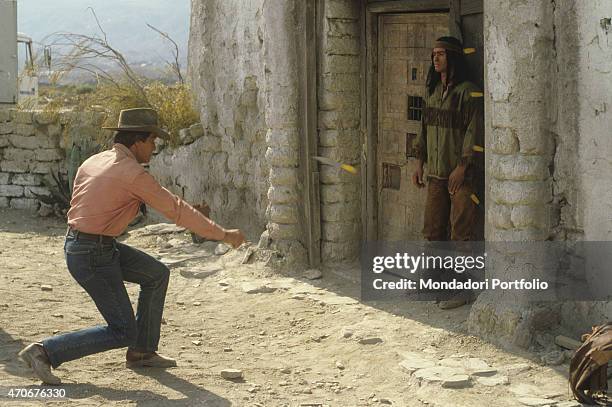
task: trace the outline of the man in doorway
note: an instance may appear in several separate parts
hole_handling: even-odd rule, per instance
[[[244,242],[244,236],[239,229],[227,230],[219,226],[180,198],[161,186],[141,165],[149,162],[155,147],[155,137],[165,138],[169,135],[158,126],[157,114],[153,109],[139,108],[121,111],[117,127],[106,129],[115,130],[113,148],[88,158],[79,168],[75,179],[68,219],[68,228],[64,249],[69,272],[92,298],[107,324],[51,337],[25,347],[19,354],[44,383],[56,385],[62,382],[51,370],[68,361],[112,349],[127,347],[126,367],[176,367],[176,360],[157,354],[164,303],[169,279],[169,269],[162,263],[142,251],[116,241],[138,213],[142,203],[146,204],[157,210],[178,225],[183,226],[203,237],[225,242],[236,248]],[[123,281],[140,284],[140,292],[135,316]]]
[[[453,37],[441,37],[436,42],[432,51],[431,64],[426,85],[425,106],[422,117],[422,131],[415,145],[418,159],[416,170],[413,175],[413,183],[420,188],[425,188],[424,164],[427,163],[427,195],[424,218],[424,238],[429,241],[474,241],[478,199],[476,195],[476,184],[481,181],[482,155],[476,151],[483,143],[482,93],[468,78],[467,67],[464,58],[462,42]],[[468,303],[471,299],[465,292],[439,304],[441,308],[454,308]]]

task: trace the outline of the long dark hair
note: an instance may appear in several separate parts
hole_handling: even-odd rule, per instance
[[[448,79],[456,85],[470,79],[467,66],[463,53],[456,52],[451,50],[446,50],[448,66]],[[432,54],[431,61],[431,65],[428,73],[426,85],[430,96],[433,93],[436,87],[441,80],[441,74],[435,71]],[[445,37],[447,36],[436,39],[439,41],[446,42],[455,45],[461,49],[464,49],[461,41],[454,37]]]

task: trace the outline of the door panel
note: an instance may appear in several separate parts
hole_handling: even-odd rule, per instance
[[[379,191],[378,196],[378,238],[382,240],[422,240],[422,232],[425,197],[425,191],[415,188],[410,181],[416,165],[412,146],[414,139],[420,132],[420,117],[423,106],[422,99],[425,95],[425,83],[430,63],[431,48],[436,38],[448,35],[448,13],[410,13],[404,14],[381,15],[378,20],[379,43],[378,48],[379,71],[378,130],[377,167]]]

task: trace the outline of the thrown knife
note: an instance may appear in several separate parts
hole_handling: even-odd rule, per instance
[[[312,158],[321,163],[327,165],[340,168],[354,175],[358,174],[358,170],[354,167],[348,164],[346,164],[340,163],[328,158],[319,156],[312,156]]]

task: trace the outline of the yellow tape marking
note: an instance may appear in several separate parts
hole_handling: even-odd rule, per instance
[[[471,97],[477,98],[484,97],[484,93],[482,92],[472,92],[470,93]]]
[[[465,48],[464,50],[464,54],[467,55],[471,54],[476,53],[476,49],[474,48]]]
[[[484,148],[482,146],[474,145],[473,147],[473,151],[478,152],[484,152]]]
[[[475,194],[471,194],[471,198],[473,202],[477,205],[481,204],[480,203],[480,200],[478,198]]]

